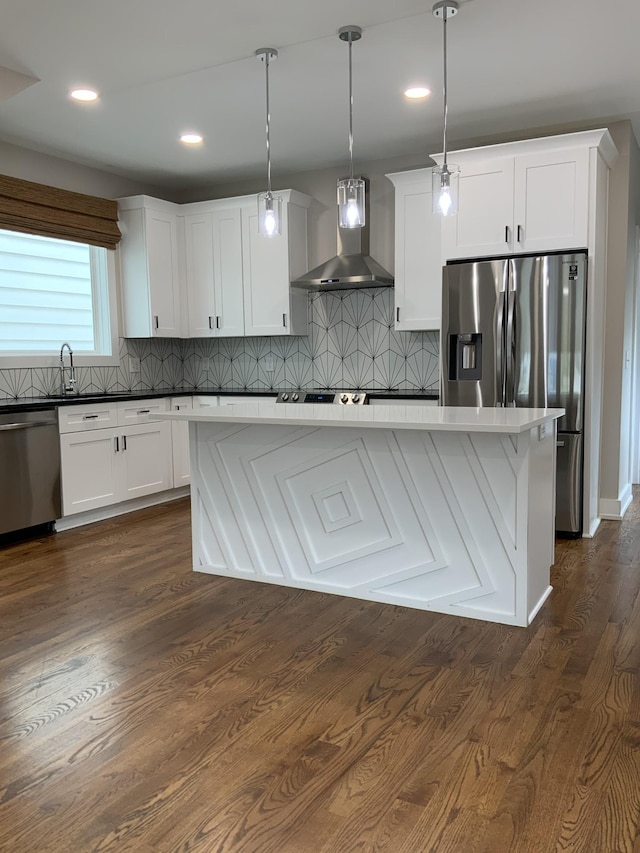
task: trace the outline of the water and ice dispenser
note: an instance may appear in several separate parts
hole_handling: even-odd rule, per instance
[[[449,380],[480,380],[482,376],[482,333],[449,334]]]

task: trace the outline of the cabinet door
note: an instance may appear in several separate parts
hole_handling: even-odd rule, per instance
[[[442,291],[441,232],[440,217],[432,213],[431,171],[426,169],[415,182],[396,186],[395,199],[395,329],[400,330],[434,330],[440,328]]]
[[[212,325],[216,336],[241,336],[245,335],[244,318],[243,270],[243,249],[241,212],[239,208],[231,208],[212,212],[213,259],[213,278],[215,294],[215,309]]]
[[[123,475],[121,501],[158,492],[172,487],[171,427],[169,421],[132,425],[122,430],[121,443],[123,466]]]
[[[63,515],[69,515],[106,506],[119,501],[119,442],[117,429],[100,429],[93,431],[68,433],[60,436],[61,454]]]
[[[144,213],[150,308],[151,316],[151,332],[152,336],[177,337],[181,336],[181,325],[176,216],[166,212],[161,212],[147,208]]]
[[[442,218],[442,260],[500,255],[513,251],[513,200],[514,162],[512,158],[464,163],[461,167],[459,194],[459,209],[456,215]]]
[[[213,218],[211,212],[182,216],[182,225],[184,237],[184,263],[188,310],[188,336],[193,337],[212,337],[214,333],[217,309],[214,290]]]
[[[589,148],[579,148],[547,152],[540,154],[518,156],[515,160],[515,250],[530,252],[561,250],[587,247],[588,232],[589,178]]]
[[[131,424],[141,423],[145,424],[152,420],[159,413],[165,412],[170,410],[170,400],[166,398],[139,399],[134,402],[124,401],[117,403],[117,423],[121,426],[127,426]]]
[[[257,335],[284,335],[291,334],[290,299],[289,293],[290,289],[287,216],[286,204],[282,204],[282,232],[278,237],[268,238],[259,234],[258,227],[257,203],[255,207],[242,209],[243,257],[245,317],[245,332],[246,336]]]

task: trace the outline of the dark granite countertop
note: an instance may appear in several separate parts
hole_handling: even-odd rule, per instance
[[[150,391],[128,391],[109,393],[92,393],[64,396],[58,395],[38,397],[0,398],[0,413],[6,414],[16,411],[40,411],[58,406],[77,405],[91,403],[116,402],[139,399],[150,399],[170,396],[175,397],[196,395],[201,396],[235,396],[270,395],[277,396],[278,390],[271,389],[250,391],[239,389],[235,390],[185,389],[179,390],[165,389]],[[373,390],[369,391],[365,391],[370,399],[414,399],[437,400],[439,395],[429,392],[414,392]]]

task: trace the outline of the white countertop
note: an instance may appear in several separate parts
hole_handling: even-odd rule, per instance
[[[452,407],[385,405],[371,406],[323,404],[319,403],[297,404],[260,401],[204,409],[154,414],[154,418],[198,422],[226,422],[246,424],[256,423],[313,426],[335,426],[465,432],[482,432],[516,434],[559,418],[564,414],[564,409],[500,408]]]

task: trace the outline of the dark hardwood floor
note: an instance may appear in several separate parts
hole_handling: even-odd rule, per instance
[[[568,851],[594,853],[640,853],[640,496],[639,492],[623,523],[604,522],[595,539],[558,542],[553,594],[530,629],[515,628],[326,595],[192,573],[190,566],[189,504],[185,501],[0,549],[0,850],[15,853],[202,851],[206,853],[350,853],[355,850],[400,853],[483,853]]]

